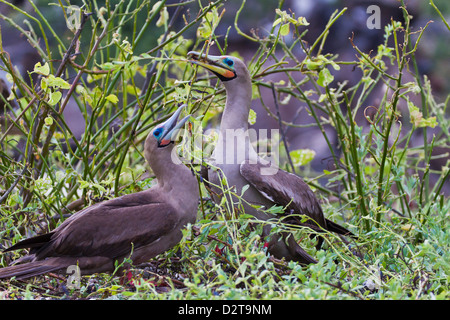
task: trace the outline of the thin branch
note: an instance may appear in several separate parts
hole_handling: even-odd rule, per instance
[[[55,77],[59,77],[63,72],[72,55],[72,52],[76,46],[78,42],[87,19],[93,13],[85,13],[83,10],[82,15],[82,17],[79,28],[77,30],[68,49],[67,50],[61,62],[55,75]]]
[[[158,51],[156,55],[156,58],[151,67],[148,71],[147,70],[146,77],[144,83],[142,87],[142,95],[140,96],[144,97],[149,89],[154,72],[155,73],[158,62],[158,58],[162,57],[161,56],[162,50],[161,52],[162,46]],[[162,38],[161,42],[165,42],[171,30],[181,11],[184,7],[185,6],[181,5],[176,7],[176,9],[167,27],[167,29],[163,35]],[[137,114],[139,107],[139,102],[137,102],[135,106],[134,115]],[[182,0],[180,4],[185,2],[186,1]],[[150,109],[152,113],[153,113],[153,109]],[[155,120],[154,117],[153,120]]]
[[[26,165],[18,176],[9,189],[5,191],[3,195],[1,196],[0,200],[0,204],[3,203],[3,202],[8,196],[16,186],[25,173],[27,169]]]
[[[273,82],[272,81],[271,86],[275,107],[276,108],[277,116],[279,124],[280,131],[283,143],[287,154],[288,160],[292,169],[293,173],[296,173],[295,167],[293,164],[289,151],[286,139],[284,129],[283,131],[281,116],[279,109],[278,99],[277,99],[275,86]]]

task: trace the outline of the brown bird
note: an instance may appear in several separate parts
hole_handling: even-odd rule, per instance
[[[249,72],[245,64],[238,58],[231,56],[220,56],[202,55],[197,52],[188,52],[188,60],[193,63],[202,66],[216,75],[223,83],[226,90],[226,103],[221,122],[218,143],[212,155],[213,165],[208,171],[209,180],[215,186],[221,185],[221,175],[225,176],[229,186],[236,186],[236,194],[241,194],[244,186],[249,185],[243,195],[245,212],[250,214],[261,220],[273,220],[273,215],[261,211],[248,204],[261,205],[266,209],[275,205],[287,207],[282,220],[287,223],[308,226],[313,229],[320,231],[332,231],[342,235],[351,235],[350,231],[325,218],[320,205],[315,195],[309,187],[300,177],[282,170],[267,161],[260,158],[252,146],[248,132],[248,120],[250,109],[252,93],[252,85]],[[271,226],[267,223],[263,229],[263,236],[271,235],[267,250],[276,257],[300,262],[305,264],[317,262],[310,255],[297,244],[292,234],[285,232],[281,234],[270,234]],[[236,204],[240,201],[234,197],[231,201]],[[302,216],[309,218],[306,222],[302,222]],[[214,191],[220,194],[220,189],[216,187]],[[319,238],[319,246],[323,239]]]
[[[173,143],[177,133],[190,116],[187,116],[177,123],[178,118],[184,106],[182,106],[166,121],[151,131],[145,142],[145,157],[157,178],[157,184],[148,190],[124,196],[96,204],[76,213],[51,232],[21,241],[4,251],[4,252],[31,247],[30,254],[18,260],[30,262],[10,266],[0,269],[0,278],[7,278],[15,276],[19,279],[27,278],[49,272],[58,271],[72,265],[77,265],[82,275],[103,272],[111,272],[115,270],[115,263],[122,263],[125,258],[130,258],[134,264],[142,263],[175,246],[182,238],[182,228],[196,220],[199,194],[197,179],[189,169],[177,159],[172,160],[176,153],[172,152],[174,147]]]

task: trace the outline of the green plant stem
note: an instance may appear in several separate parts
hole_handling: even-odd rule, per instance
[[[391,113],[386,126],[384,129],[384,140],[382,156],[380,163],[379,175],[378,190],[377,205],[381,206],[384,200],[383,197],[384,191],[383,186],[385,178],[384,175],[384,169],[386,164],[386,160],[388,155],[389,142],[389,138],[392,126],[393,123],[397,116],[396,114],[398,101],[399,101],[401,84],[403,71],[407,58],[403,55],[399,62],[398,71],[399,71],[397,80],[396,81],[396,89],[394,93],[392,101],[390,105],[391,108],[390,113]],[[376,217],[376,221],[379,222],[381,218],[381,211],[379,211]],[[390,188],[389,187],[389,181],[386,181],[386,189]],[[403,47],[403,53],[406,48],[405,44]],[[398,46],[396,46],[394,50],[398,51]],[[396,30],[393,30],[394,34],[395,34]],[[407,37],[405,37],[405,41],[407,41]]]
[[[441,19],[449,31],[450,31],[450,27],[446,20],[445,19],[442,13],[441,12],[434,3],[434,1],[432,0],[430,0],[430,4],[435,10],[438,14]],[[404,1],[402,0],[402,6],[406,6],[404,4]]]
[[[354,169],[354,176],[356,181],[356,185],[360,207],[361,212],[363,217],[368,217],[368,212],[366,202],[366,194],[363,187],[363,175],[362,171],[360,167],[360,162],[365,161],[359,157],[357,148],[360,144],[355,131],[355,121],[353,118],[349,101],[346,92],[343,92],[347,107],[347,115],[350,123],[349,146],[352,161],[352,165]],[[370,225],[368,220],[364,219],[365,226],[366,232],[370,231]]]

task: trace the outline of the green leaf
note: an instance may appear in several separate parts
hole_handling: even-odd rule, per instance
[[[309,23],[306,19],[306,18],[302,16],[303,17],[299,17],[297,20],[297,25],[306,26],[310,25],[309,24]]]
[[[62,96],[62,93],[59,91],[55,91],[57,92],[50,92],[49,95],[49,100],[46,102],[50,105],[53,106],[57,104],[60,100]]]
[[[157,22],[156,21],[156,26],[159,27],[164,26],[167,22],[168,18],[169,20],[169,15],[166,7],[164,7],[160,12],[160,16]]]
[[[53,124],[53,118],[50,116],[48,116],[44,119],[45,125],[50,126]]]
[[[154,13],[157,9],[158,10],[162,2],[163,1],[158,1],[152,6],[152,10],[151,8],[150,14]]]
[[[279,18],[275,20],[273,24],[273,26],[275,26],[282,22],[282,20],[283,19]]]
[[[340,66],[336,63],[334,61],[328,60],[328,61],[332,66],[334,69],[338,71],[339,69],[340,71]]]
[[[279,206],[275,205],[271,207],[266,210],[267,213],[276,214],[280,214],[284,213],[284,208],[283,206]]]
[[[103,70],[114,70],[118,68],[119,67],[118,65],[111,62],[106,62],[108,63],[104,63],[98,66]]]
[[[223,186],[227,186],[228,184],[226,177],[224,176],[221,180],[222,187]]]
[[[423,114],[419,110],[419,108],[415,106],[412,102],[408,100],[407,102],[409,111],[410,113],[410,122],[416,127],[429,127],[433,128],[437,126],[438,122],[436,121],[436,117],[423,118]]]
[[[300,166],[305,165],[314,159],[315,155],[316,154],[314,150],[308,149],[297,149],[299,150],[294,150],[289,153],[293,162],[294,166]]]
[[[285,36],[289,34],[290,30],[290,23],[286,23],[282,25],[280,29],[280,34],[283,36]]]
[[[243,196],[245,192],[246,192],[249,187],[249,184],[247,184],[243,186],[241,190],[241,196]]]
[[[256,122],[257,115],[255,111],[251,109],[250,108],[249,119],[248,117],[248,122],[250,125],[254,125]]]
[[[338,64],[322,55],[318,55],[318,56],[311,59],[309,58],[305,59],[304,63],[308,70],[318,70],[322,68],[322,66],[325,66],[329,64],[336,70],[340,70],[340,66]]]
[[[334,79],[330,72],[326,67],[319,72],[319,77],[317,81],[317,84],[323,87],[325,87],[329,85]]]
[[[201,24],[197,30],[197,36],[200,37],[206,38],[210,37],[213,32],[220,22],[221,16],[220,16],[216,7],[215,7],[203,17],[202,20]]]
[[[106,192],[106,189],[101,185],[97,183],[93,183],[95,184],[92,184],[92,187],[97,189],[98,190],[102,192]]]
[[[116,104],[119,100],[117,96],[113,94],[109,94],[111,95],[108,95],[105,99],[109,101],[114,104]]]
[[[14,79],[12,75],[10,73],[6,73],[5,76],[7,81],[11,83],[11,84],[14,83]]]
[[[252,84],[252,100],[255,99],[261,98],[260,97],[260,95],[259,90],[257,85]]]
[[[437,126],[438,124],[437,120],[436,122],[436,117],[430,117],[428,118],[424,118],[421,123],[421,127],[429,127],[433,128]]]
[[[121,49],[130,54],[133,54],[132,47],[129,41],[125,40],[123,40],[120,46]]]
[[[43,78],[45,77],[41,78],[41,89],[45,91],[46,91],[48,87],[48,83],[47,78]]]
[[[421,91],[420,87],[418,86],[416,82],[408,82],[402,85],[407,88],[412,92],[416,94],[419,94]]]
[[[305,17],[300,17],[296,20],[294,15],[289,14],[285,11],[283,11],[277,8],[278,9],[275,9],[276,14],[280,16],[280,18],[276,19],[273,24],[273,26],[275,26],[282,22],[291,23],[295,25],[296,26],[305,26],[309,25]]]
[[[49,75],[47,79],[47,85],[56,89],[60,88],[61,89],[70,89],[71,85],[60,77],[56,77],[53,75]]]
[[[307,58],[304,63],[307,69],[310,70],[316,70],[320,69],[320,67],[324,64],[323,61],[314,61],[308,58]]]
[[[48,76],[50,72],[50,70],[49,66],[47,62],[42,66],[40,62],[37,62],[34,67],[34,68],[33,72],[46,76]]]

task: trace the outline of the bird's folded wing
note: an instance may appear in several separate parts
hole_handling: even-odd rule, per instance
[[[256,163],[252,163],[248,161],[244,161],[240,167],[240,173],[247,181],[265,197],[277,205],[285,207],[287,213],[306,215],[314,220],[320,227],[325,227],[326,225],[322,210],[318,201],[314,194],[307,184],[299,177],[293,174],[272,166],[267,165],[260,162]]]
[[[156,202],[144,197],[139,197],[139,193],[107,201],[93,207],[86,208],[86,212],[81,212],[78,217],[74,216],[67,220],[60,226],[55,231],[49,244],[36,253],[36,257],[45,257],[49,255],[58,256],[101,256],[113,258],[128,254],[132,249],[152,243],[175,229],[179,224],[178,214],[172,206],[164,202]]]

